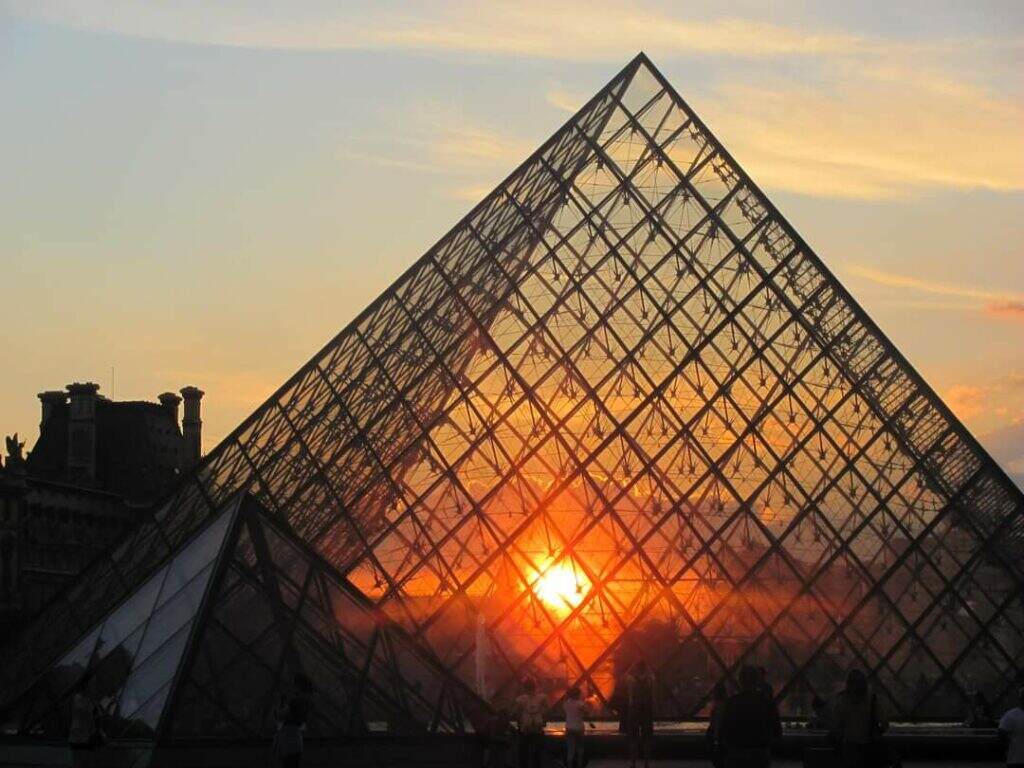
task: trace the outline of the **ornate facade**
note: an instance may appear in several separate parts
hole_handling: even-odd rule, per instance
[[[182,476],[199,458],[200,425],[198,409],[202,391],[187,387],[186,410],[194,411],[192,420],[179,427],[177,410],[182,398],[172,393],[161,394],[158,403],[111,401],[99,394],[99,385],[74,383],[64,390],[40,393],[42,407],[39,437],[27,457],[17,437],[9,438],[6,466],[0,466],[0,609],[6,638],[54,597],[99,554],[132,529],[141,514],[177,484]]]

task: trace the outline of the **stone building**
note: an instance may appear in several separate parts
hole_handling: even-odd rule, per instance
[[[62,589],[97,554],[119,537],[201,457],[200,401],[204,393],[195,387],[159,394],[158,402],[110,400],[101,394],[96,383],[72,383],[62,390],[39,393],[41,408],[40,435],[31,451],[25,456],[17,435],[7,439],[7,458],[0,468],[0,641],[6,638]],[[184,417],[179,423],[179,408],[184,400]]]

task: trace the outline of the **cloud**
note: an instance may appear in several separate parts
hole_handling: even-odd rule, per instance
[[[545,94],[545,101],[550,105],[562,111],[572,114],[578,111],[583,105],[587,101],[586,97],[582,97],[576,94],[571,94],[559,87],[555,86],[548,89]]]
[[[470,168],[502,168],[510,170],[528,157],[533,148],[529,143],[493,127],[461,118],[446,120],[437,125],[438,129],[437,135],[428,140],[428,149],[431,156],[445,167]]]
[[[982,445],[1020,487],[1024,490],[1024,374],[1010,373],[1003,377],[980,384],[954,384],[942,392],[943,399],[958,417],[969,425],[983,430],[978,438]]]
[[[445,169],[433,163],[417,161],[413,159],[376,154],[346,148],[339,151],[339,156],[343,159],[360,163],[364,163],[380,167],[412,172],[430,174],[443,173]]]
[[[978,439],[1015,482],[1020,487],[1024,490],[1024,419],[981,435]]]
[[[321,50],[354,48],[468,52],[580,60],[618,60],[643,48],[656,53],[726,54],[748,58],[815,54],[856,50],[864,44],[857,36],[829,29],[804,30],[740,18],[697,19],[676,17],[638,3],[524,0],[514,3],[470,1],[408,5],[404,7],[359,5],[352,9],[336,3],[318,2],[278,9],[253,3],[228,5],[197,0],[149,0],[144,4],[129,0],[51,0],[43,4],[29,0],[8,0],[8,8],[18,15],[98,31],[191,43],[262,48]]]
[[[968,383],[955,383],[943,389],[941,394],[944,401],[958,417],[966,423],[990,429],[996,425],[1019,424],[1024,423],[1024,375],[1017,373],[1003,374]],[[1020,451],[1024,456],[1024,445]]]
[[[837,56],[822,63],[822,83],[794,86],[792,78],[778,83],[761,76],[755,82],[741,74],[713,88],[706,104],[695,104],[706,115],[708,123],[761,185],[805,194],[873,200],[904,199],[937,189],[981,189],[1003,192],[1024,190],[1024,141],[1018,126],[1024,125],[1024,105],[950,71],[941,56],[894,46],[866,55]]]
[[[986,406],[987,391],[980,386],[964,385],[953,385],[946,390],[943,399],[953,412],[963,421],[969,421],[984,411]]]
[[[998,301],[986,305],[985,309],[986,313],[996,317],[1020,321],[1024,321],[1024,301]]]
[[[494,188],[485,185],[471,184],[444,188],[441,193],[446,197],[456,200],[474,203],[478,203],[491,192]]]
[[[936,308],[981,312],[998,318],[1024,321],[1024,295],[997,291],[969,286],[953,285],[880,270],[860,265],[847,265],[845,272],[878,285],[921,293],[963,299],[964,303],[939,303]],[[901,297],[901,303],[907,304],[905,297]]]
[[[533,148],[528,142],[486,122],[453,112],[449,106],[435,103],[421,102],[403,107],[401,135],[388,137],[388,147],[381,149],[364,149],[357,137],[351,137],[339,152],[341,159],[386,168],[438,177],[444,181],[438,188],[443,197],[477,203],[490,192],[498,182],[528,156]]]
[[[687,6],[687,14],[655,8],[644,2],[524,1],[509,3],[457,0],[427,4],[382,4],[354,6],[318,0],[289,5],[211,3],[206,0],[49,0],[8,0],[7,7],[18,16],[85,29],[188,43],[291,50],[355,49],[466,53],[576,61],[623,61],[643,48],[657,58],[716,57],[737,62],[706,80],[696,108],[762,187],[808,195],[869,200],[901,200],[942,189],[1007,192],[1024,190],[1024,103],[992,86],[1014,76],[1013,63],[1024,42],[1016,38],[882,39],[808,22],[788,25],[732,16],[708,16],[709,11]],[[546,103],[571,113],[585,100],[559,87],[546,88]],[[799,58],[799,76],[774,81],[764,59]],[[473,142],[482,137],[463,136],[464,161],[485,160],[487,153],[503,150]]]

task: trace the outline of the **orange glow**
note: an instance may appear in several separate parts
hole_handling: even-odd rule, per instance
[[[561,612],[567,612],[581,603],[591,586],[590,580],[569,561],[555,563],[552,558],[547,558],[532,584],[532,588],[537,597],[554,610]]]

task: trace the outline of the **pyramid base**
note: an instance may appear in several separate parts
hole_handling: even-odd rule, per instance
[[[369,737],[339,740],[318,739],[307,742],[304,766],[341,766],[352,767],[407,766],[411,768],[477,768],[484,763],[484,743],[473,736],[427,735],[420,737]],[[117,743],[106,746],[97,756],[100,764],[114,768],[236,768],[268,764],[271,746],[267,740],[227,740],[142,744]],[[939,726],[929,730],[895,728],[886,739],[892,750],[906,761],[943,763],[1001,761],[1003,752],[994,730]],[[45,768],[68,765],[70,756],[66,743],[20,739],[0,744],[0,768]],[[657,760],[707,759],[707,743],[703,733],[663,732],[655,736],[651,756]],[[774,753],[777,758],[800,762],[810,758],[825,746],[824,733],[788,729]],[[628,746],[622,734],[602,734],[587,737],[586,750],[593,759],[624,759],[628,754]],[[563,755],[562,737],[555,734],[546,738],[546,753],[554,759]]]

